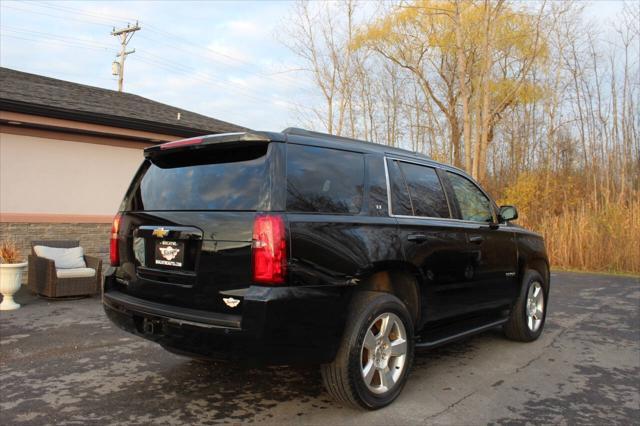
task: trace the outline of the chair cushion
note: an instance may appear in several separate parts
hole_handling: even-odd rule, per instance
[[[56,272],[58,278],[82,278],[91,277],[95,276],[96,272],[94,268],[89,268],[83,267],[85,268],[77,268],[57,269]]]
[[[86,268],[84,257],[83,247],[63,248],[59,248],[43,246],[34,246],[34,251],[37,256],[46,258],[54,261],[56,269]]]

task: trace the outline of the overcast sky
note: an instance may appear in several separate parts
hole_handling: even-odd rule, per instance
[[[304,109],[320,101],[307,75],[295,70],[300,67],[299,61],[279,41],[292,5],[286,1],[230,2],[186,2],[158,1],[154,2],[74,1],[21,2],[0,0],[0,66],[106,88],[117,89],[117,79],[111,75],[111,65],[119,48],[119,41],[109,34],[113,26],[120,27],[139,19],[142,30],[136,33],[128,46],[137,50],[126,59],[124,91],[255,129],[280,130],[290,126],[299,126],[296,109]],[[622,2],[602,1],[590,3],[588,14],[596,19],[607,20],[622,8]]]

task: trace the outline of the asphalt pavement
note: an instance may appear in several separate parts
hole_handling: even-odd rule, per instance
[[[165,424],[169,425],[258,422],[274,424],[386,425],[423,424],[640,424],[640,278],[568,273],[553,273],[548,317],[544,333],[538,341],[526,344],[506,340],[498,329],[433,350],[418,351],[410,379],[399,399],[387,408],[373,412],[355,410],[335,404],[323,389],[317,367],[288,367],[250,368],[228,363],[205,363],[171,354],[156,345],[126,333],[112,326],[103,314],[98,298],[69,301],[46,301],[21,292],[16,299],[25,305],[17,311],[0,312],[0,425],[84,424]]]

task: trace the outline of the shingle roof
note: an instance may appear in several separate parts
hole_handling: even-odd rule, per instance
[[[180,136],[193,136],[205,134],[243,131],[248,129],[242,127],[179,108],[164,104],[136,95],[56,79],[0,67],[0,109],[4,110],[76,120],[127,128],[152,131]]]

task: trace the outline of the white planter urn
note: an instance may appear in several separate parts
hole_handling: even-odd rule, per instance
[[[13,310],[17,309],[21,306],[15,302],[12,296],[20,289],[21,285],[22,274],[27,265],[27,262],[21,262],[23,263],[7,264],[4,263],[0,264],[0,292],[3,296],[3,300],[0,304],[0,310]]]

